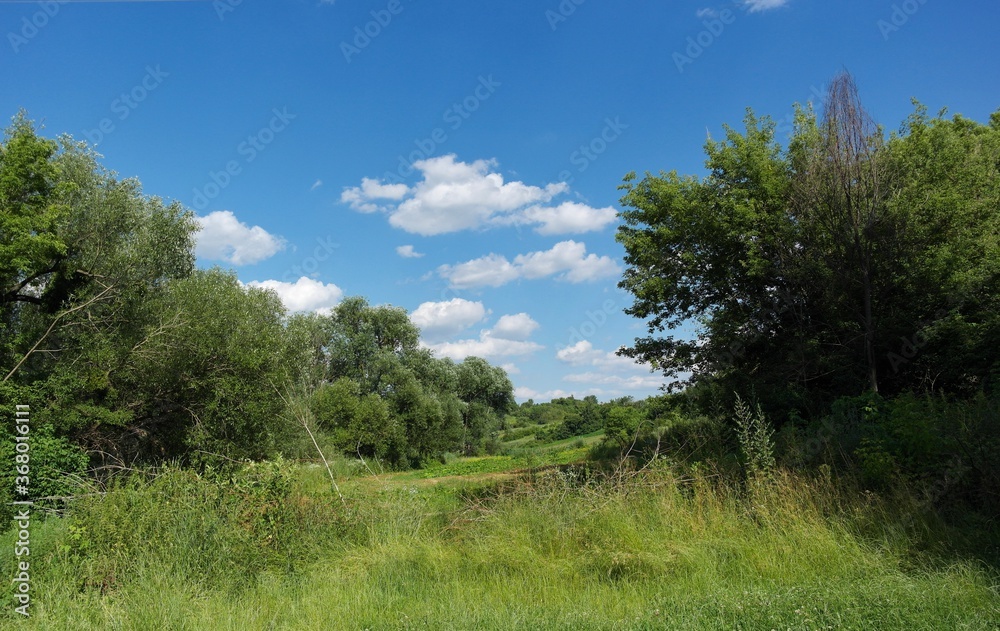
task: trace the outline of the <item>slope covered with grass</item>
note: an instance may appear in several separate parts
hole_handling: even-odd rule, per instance
[[[232,475],[199,476],[171,469],[150,480],[136,481],[79,505],[65,518],[48,520],[33,533],[33,614],[24,629],[717,629],[995,629],[1000,622],[997,573],[989,564],[944,545],[950,533],[904,498],[855,493],[832,480],[781,474],[744,486],[704,472],[681,474],[657,463],[642,471],[600,476],[583,467],[556,467],[493,478],[511,459],[460,460],[440,470],[440,484],[426,485],[412,473],[344,476],[340,481],[343,503],[332,490],[324,468],[277,462]]]

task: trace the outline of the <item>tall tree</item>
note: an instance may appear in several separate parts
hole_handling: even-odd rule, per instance
[[[748,114],[742,134],[727,127],[725,140],[707,142],[707,177],[681,177],[675,172],[626,178],[618,240],[625,246],[627,268],[620,285],[636,297],[627,313],[647,320],[648,334],[622,353],[650,363],[693,388],[689,393],[731,398],[733,391],[754,391],[766,408],[818,412],[833,398],[869,390],[890,395],[901,390],[943,386],[953,391],[981,388],[997,380],[997,362],[989,346],[997,340],[998,235],[1000,223],[1000,113],[986,126],[962,118],[929,120],[920,108],[900,133],[886,138],[863,110],[853,80],[847,75],[834,79],[821,120],[809,109],[798,108],[793,136],[787,149],[776,143],[772,121]],[[699,327],[695,336],[679,334],[675,330],[694,321]]]
[[[889,270],[879,269],[877,258],[892,249],[893,230],[888,228],[888,199],[894,193],[881,131],[862,106],[855,82],[849,74],[843,72],[831,82],[826,99],[822,124],[799,135],[797,141],[800,146],[792,149],[794,170],[791,216],[804,227],[802,249],[812,250],[810,256],[822,256],[827,270],[831,271],[835,290],[856,298],[852,316],[860,328],[869,388],[878,393],[878,370],[876,356],[876,276]]]

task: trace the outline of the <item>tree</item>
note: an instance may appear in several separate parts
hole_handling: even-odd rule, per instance
[[[38,304],[42,301],[36,291],[32,291],[32,284],[54,271],[54,265],[66,251],[66,245],[55,233],[57,223],[66,213],[65,206],[57,202],[56,195],[58,170],[52,160],[58,145],[53,141],[38,137],[31,123],[20,112],[6,131],[4,141],[0,146],[0,307],[8,311],[10,303],[23,302]]]
[[[331,433],[337,447],[347,453],[355,453],[365,456],[383,458],[400,452],[404,438],[398,425],[390,415],[390,411],[385,401],[375,394],[361,395],[359,383],[348,378],[341,378],[330,384],[322,385],[312,396],[311,407],[321,428]]]
[[[276,388],[295,381],[301,366],[285,364],[284,307],[274,292],[241,285],[234,274],[217,269],[194,272],[189,278],[172,281],[152,305],[162,320],[139,353],[130,377],[119,377],[131,393],[129,399],[134,415],[121,434],[113,434],[109,446],[122,449],[130,435],[143,437],[134,448],[154,452],[157,457],[183,456],[207,452],[231,458],[263,458],[276,452],[286,425],[281,421],[284,405]]]
[[[774,123],[747,113],[744,135],[726,127],[726,141],[707,141],[709,175],[701,180],[672,172],[637,180],[635,174],[626,175],[618,240],[625,247],[627,267],[619,286],[636,296],[633,305],[625,309],[628,314],[647,320],[648,335],[622,351],[677,379],[674,388],[697,384],[708,386],[714,378],[738,382],[749,373],[742,367],[771,359],[779,362],[795,351],[796,339],[776,335],[799,305],[794,280],[781,269],[792,260],[795,227],[787,216],[791,166],[774,139]],[[697,338],[661,334],[693,321],[701,325]],[[788,383],[789,375],[781,369],[777,375],[761,375],[765,381]],[[769,349],[771,341],[784,341],[784,349]],[[806,377],[813,376],[808,366],[803,367]]]
[[[54,446],[68,440],[99,454],[127,460],[264,458],[281,450],[290,405],[299,413],[310,399],[325,428],[345,451],[379,456],[397,464],[414,464],[461,446],[470,429],[476,445],[496,426],[492,419],[513,404],[512,387],[502,370],[472,361],[459,366],[418,346],[419,331],[402,308],[369,305],[364,298],[346,298],[330,316],[287,315],[276,293],[242,286],[232,272],[194,269],[194,216],[187,208],[144,195],[137,179],[122,179],[101,167],[93,150],[67,136],[56,142],[40,137],[24,115],[17,116],[0,145],[0,368],[0,403],[31,401],[33,419],[53,430]]]
[[[66,136],[56,142],[39,137],[23,113],[16,117],[0,149],[0,309],[2,381],[42,403],[32,408],[38,422],[51,425],[60,437],[68,436],[86,443],[106,428],[128,426],[137,411],[128,382],[140,357],[158,331],[159,314],[150,307],[171,280],[188,276],[193,268],[193,215],[177,204],[166,205],[157,199],[144,196],[136,180],[121,180],[100,167],[92,150]]]
[[[481,447],[483,439],[491,432],[496,430],[504,416],[514,408],[513,387],[505,371],[501,368],[492,366],[483,359],[476,357],[467,357],[457,368],[457,395],[466,404],[463,415],[465,431],[464,448],[467,454],[476,453]]]
[[[777,423],[791,409],[818,414],[836,397],[874,391],[887,395],[919,387],[980,388],[997,376],[997,361],[989,346],[998,340],[997,311],[1000,143],[1000,112],[985,126],[961,118],[928,120],[919,108],[900,134],[885,138],[861,107],[853,81],[844,75],[833,82],[821,121],[808,109],[798,109],[795,130],[787,150],[775,141],[773,121],[748,113],[743,134],[727,127],[725,141],[707,141],[707,177],[681,177],[675,172],[626,178],[618,239],[625,247],[628,267],[619,286],[636,296],[627,313],[647,320],[648,334],[622,353],[649,363],[671,377],[690,376],[676,383],[707,405],[716,402],[731,410],[734,390],[754,395]],[[667,333],[693,321],[700,325],[696,337]],[[961,366],[944,349],[947,344],[960,350]]]
[[[830,271],[833,291],[855,299],[846,301],[857,305],[848,309],[847,318],[857,322],[860,329],[869,387],[872,392],[878,393],[878,363],[876,359],[876,304],[880,276],[885,277],[891,264],[892,244],[896,232],[889,218],[888,200],[893,190],[882,133],[862,106],[853,78],[845,72],[834,79],[829,88],[822,124],[817,128],[811,119],[807,129],[797,137],[791,149],[793,173],[791,219],[803,227],[800,251],[810,251],[810,256],[823,257],[824,269]]]
[[[617,444],[620,448],[625,449],[636,442],[641,425],[645,419],[641,411],[630,405],[615,405],[609,409],[604,425],[605,440]]]
[[[333,310],[328,322],[328,338],[325,346],[327,350],[328,378],[349,377],[359,382],[363,393],[373,392],[383,395],[388,393],[385,377],[405,355],[416,350],[420,332],[409,319],[405,310],[389,306],[370,306],[363,297],[348,297]]]

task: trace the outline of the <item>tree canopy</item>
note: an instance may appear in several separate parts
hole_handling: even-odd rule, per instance
[[[814,412],[836,397],[872,391],[890,394],[929,387],[962,394],[996,386],[1000,370],[994,351],[1000,332],[1000,251],[1000,111],[985,125],[960,116],[931,118],[920,105],[898,132],[886,136],[862,109],[853,81],[845,74],[834,80],[821,117],[810,108],[798,108],[793,134],[786,148],[778,142],[774,121],[748,112],[743,133],[726,126],[726,139],[706,142],[708,175],[700,178],[672,172],[625,178],[622,219],[617,238],[625,247],[627,268],[620,285],[636,298],[626,312],[647,321],[647,333],[622,353],[650,363],[679,382],[693,394],[730,396],[733,391],[754,391],[767,404]],[[675,329],[692,320],[700,326],[695,337],[680,335]]]
[[[294,448],[296,431],[286,394],[301,385],[320,426],[343,452],[383,458],[397,465],[415,464],[449,451],[478,452],[513,403],[513,388],[504,371],[474,357],[459,363],[436,358],[419,344],[420,332],[402,308],[370,305],[361,297],[346,298],[329,316],[288,313],[275,292],[243,285],[233,273],[220,269],[195,270],[194,242],[197,228],[193,213],[182,206],[145,195],[136,179],[122,179],[104,169],[88,146],[65,137],[55,141],[43,138],[22,113],[5,132],[0,154],[0,402],[31,404],[33,417],[50,431],[53,456],[62,449],[129,462],[180,458],[186,461],[260,459]]]

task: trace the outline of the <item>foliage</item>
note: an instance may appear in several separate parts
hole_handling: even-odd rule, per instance
[[[633,407],[615,407],[608,412],[605,422],[604,429],[606,440],[614,443],[623,449],[635,444],[639,436],[641,426],[645,418],[641,411]]]
[[[1000,256],[996,236],[1000,231],[1000,112],[985,126],[961,117],[929,119],[920,107],[901,132],[887,138],[864,117],[849,78],[838,78],[822,120],[800,108],[789,147],[778,145],[773,121],[748,113],[743,134],[727,127],[725,139],[706,143],[708,175],[702,179],[670,173],[626,177],[618,241],[625,246],[628,266],[620,286],[636,296],[627,313],[647,320],[649,334],[624,352],[674,376],[690,372],[689,391],[707,412],[717,404],[729,409],[733,391],[755,391],[765,411],[781,425],[793,410],[812,417],[822,414],[834,399],[873,389],[888,397],[912,389],[932,387],[966,395],[995,382],[998,366],[994,348],[999,336]],[[666,333],[693,319],[701,325],[697,339]]]
[[[139,402],[134,423],[148,433],[147,446],[160,444],[163,456],[195,451],[216,454],[233,459],[263,457],[275,453],[280,436],[288,425],[280,420],[285,407],[275,389],[299,368],[284,364],[283,307],[275,293],[241,285],[234,275],[214,268],[171,282],[153,306],[164,325],[148,343],[137,366],[134,388]]]
[[[753,409],[737,395],[735,409],[735,425],[741,453],[748,476],[755,477],[771,473],[775,467],[774,448],[772,438],[773,432],[758,403]]]
[[[777,473],[771,482],[752,491],[705,475],[679,476],[669,468],[643,471],[624,484],[554,470],[489,487],[481,481],[416,481],[407,473],[357,480],[346,508],[333,501],[319,469],[279,464],[206,477],[172,469],[151,480],[137,480],[83,506],[73,518],[42,523],[32,533],[32,619],[19,621],[26,628],[339,628],[348,620],[360,628],[566,629],[571,628],[989,628],[999,612],[995,572],[947,546],[961,545],[966,533],[942,526],[932,513],[913,512],[905,489],[891,496],[867,495],[825,478]],[[3,555],[0,570],[9,575],[11,555]],[[16,617],[9,606],[3,609],[4,623]]]
[[[15,443],[11,425],[6,426],[0,446],[0,461],[7,465],[0,472],[0,523],[9,523],[15,511],[11,501],[34,501],[36,515],[44,515],[43,509],[62,510],[66,504],[61,500],[40,498],[63,498],[75,495],[85,486],[89,458],[84,451],[63,437],[56,436],[51,425],[31,423],[28,436],[30,448],[29,454],[28,495],[16,493],[16,479],[19,475],[15,468]],[[3,405],[4,409],[12,409],[13,405],[9,406]]]
[[[332,433],[335,446],[343,452],[359,454],[368,457],[385,458],[391,454],[400,452],[401,443],[404,439],[400,429],[391,417],[386,402],[374,393],[361,396],[359,383],[343,376],[333,383],[321,386],[313,395],[311,406],[320,427]]]
[[[287,314],[276,293],[242,285],[230,271],[194,269],[194,236],[198,226],[190,210],[144,195],[137,180],[119,178],[99,165],[97,153],[66,136],[56,142],[41,137],[23,114],[16,116],[0,147],[0,371],[5,389],[18,391],[18,401],[33,400],[33,418],[95,455],[95,462],[159,462],[175,458],[202,465],[236,459],[262,459],[285,451],[300,452],[302,428],[294,422],[283,392],[311,392],[338,450],[380,457],[398,465],[416,464],[448,451],[479,452],[489,443],[513,403],[512,386],[503,371],[473,357],[457,365],[418,346],[419,332],[403,309],[370,305],[360,296],[344,300],[330,316]]]
[[[314,398],[314,410],[319,418],[338,433],[338,443],[346,453],[355,453],[361,446],[363,453],[380,456],[397,465],[419,464],[446,452],[460,450],[469,455],[481,452],[507,412],[513,407],[513,386],[504,371],[477,357],[469,357],[457,365],[449,359],[439,359],[417,345],[419,332],[404,310],[390,306],[371,306],[361,297],[350,297],[337,306],[323,324],[326,334],[320,345],[326,386],[320,386]],[[364,415],[357,410],[357,405],[366,409]]]

